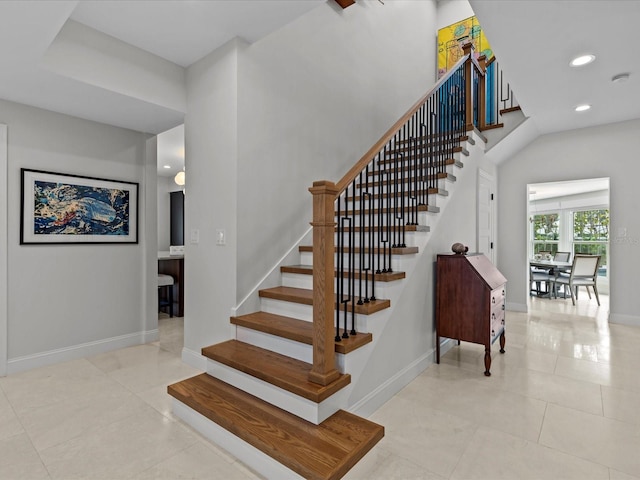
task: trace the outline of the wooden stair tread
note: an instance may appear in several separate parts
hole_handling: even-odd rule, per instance
[[[313,305],[313,290],[300,288],[279,286],[274,288],[264,289],[259,291],[259,296],[263,298],[268,298],[302,304]],[[355,305],[355,313],[368,315],[390,307],[390,300],[386,299],[378,299],[362,305]],[[349,304],[349,310],[352,308]]]
[[[437,188],[432,188],[426,189],[418,189],[415,193],[420,196],[431,195],[448,196],[449,192],[446,190],[441,188]],[[386,198],[393,197],[393,194],[385,193],[381,194],[377,193],[370,196],[377,199],[382,198]],[[359,201],[360,197],[349,196],[345,199],[350,202]],[[405,197],[408,196],[409,191],[404,193],[406,193]]]
[[[312,345],[313,331],[313,323],[311,322],[261,311],[239,316],[231,317],[231,323],[237,325],[277,336],[309,345]],[[347,338],[335,343],[335,353],[346,354],[372,341],[372,337],[371,333],[363,333],[359,332],[355,335],[351,335]]]
[[[333,382],[325,386],[314,383],[308,380],[312,365],[296,359],[237,340],[230,340],[202,348],[202,355],[213,360],[255,377],[290,392],[317,403],[321,402],[349,384],[351,380],[350,374],[342,374]]]
[[[430,232],[430,227],[426,225],[405,225],[404,228],[406,232]],[[352,227],[350,230],[357,233],[362,231],[369,232],[372,228],[377,231],[378,226],[368,227],[363,228],[358,226],[356,227]],[[393,232],[402,230],[402,226],[389,226],[391,227],[384,226],[382,229],[385,233],[388,229]],[[337,231],[337,226],[335,230]],[[396,248],[395,246],[391,248]]]
[[[435,179],[440,180],[445,179],[451,181],[456,181],[456,176],[447,172],[442,172],[433,175],[429,175],[425,176],[425,180],[433,180]],[[371,187],[377,187],[381,184],[385,187],[387,182],[383,181],[375,180],[370,180],[356,185],[359,189]],[[408,183],[408,178],[406,179]]]
[[[225,429],[305,478],[316,480],[325,479],[333,480],[343,477],[384,435],[384,427],[350,413],[340,410],[319,425],[312,424],[206,374],[202,374],[169,386],[167,393]]]
[[[438,213],[440,212],[440,208],[436,206],[432,205],[418,205],[414,206],[405,206],[404,209],[405,212],[415,212],[416,210],[419,212]],[[394,208],[392,207],[378,209],[380,208],[374,208],[372,212],[374,214],[382,213],[384,214],[394,212]],[[360,211],[349,210],[345,212],[339,212],[343,215],[351,216],[354,215],[359,215]],[[365,209],[365,212],[369,213],[370,209]],[[336,217],[338,214],[336,211],[335,213]]]
[[[394,149],[387,150],[385,156],[379,163],[392,163],[396,154],[404,154],[408,152],[408,154],[404,156],[404,160],[408,160],[409,154],[413,158],[435,158],[441,155],[447,155],[451,153],[460,153],[468,157],[469,153],[468,150],[461,146],[457,146],[450,149],[444,149],[438,148],[438,144],[433,144],[428,143],[417,145],[418,153],[415,152],[416,147],[412,146],[408,146],[398,147]]]
[[[280,271],[284,273],[289,273],[309,275],[313,274],[313,265],[304,265],[300,264],[298,265],[293,265],[281,266]],[[405,272],[398,271],[396,272],[374,274],[376,282],[389,282],[404,279],[406,276]],[[370,279],[371,278],[370,273],[360,272],[357,268],[354,273],[356,282],[361,278],[359,277],[365,278],[365,276]],[[343,272],[343,277],[348,277],[348,272]],[[337,272],[334,273],[337,277]]]
[[[459,168],[463,168],[464,164],[459,160],[454,159],[456,158],[449,158],[442,161],[435,162],[434,161],[435,165],[424,165],[424,169],[428,172],[429,168],[438,166],[440,167],[453,165]],[[409,171],[415,170],[415,166],[410,165],[406,165],[406,161],[402,161],[403,165],[398,168],[398,171],[411,172]],[[378,176],[380,171],[377,169],[373,169],[368,172],[369,177]],[[384,173],[385,172],[393,172],[395,169],[392,167],[389,168],[383,168],[380,170]],[[409,181],[409,176],[407,173],[405,180]],[[379,162],[384,165],[384,160]],[[429,178],[429,176],[425,174],[425,178]],[[391,164],[390,160],[387,164]]]
[[[398,247],[392,248],[392,255],[401,255],[418,254],[419,248],[415,246],[409,246],[407,247]],[[313,252],[313,245],[305,245],[303,246],[299,246],[299,252]],[[374,253],[382,252],[382,249],[378,248],[373,248]],[[361,248],[357,247],[354,249],[356,253],[360,253],[360,249]],[[369,248],[364,248],[365,252],[369,252]],[[338,252],[338,247],[334,247],[335,251]]]
[[[503,109],[500,110],[500,115],[504,115],[504,114],[513,112],[517,111],[521,111],[521,107],[518,105],[516,106],[515,106]]]

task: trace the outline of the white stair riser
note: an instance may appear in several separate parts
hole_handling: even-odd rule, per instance
[[[391,267],[393,271],[406,271],[406,266],[414,261],[415,255],[392,255],[391,262]],[[313,252],[301,252],[300,255],[301,265],[313,265]],[[354,268],[359,268],[359,257],[356,253],[355,263]],[[344,263],[345,267],[348,266],[348,259],[344,259]],[[337,258],[334,258],[334,267],[337,267]],[[377,253],[375,256],[375,262],[377,262]]]
[[[311,345],[299,343],[266,333],[238,326],[236,338],[240,341],[279,353],[308,363],[312,363],[313,352]],[[349,373],[344,367],[347,365],[344,354],[336,353],[336,368],[341,373]]]
[[[260,298],[261,311],[278,315],[286,316],[311,322],[313,321],[313,317],[312,306],[268,298]]]
[[[310,422],[317,425],[339,410],[346,407],[349,387],[344,388],[324,401],[319,403],[314,402],[287,391],[269,383],[218,362],[208,359],[207,364],[207,373],[229,384]]]
[[[265,312],[294,318],[311,322],[313,313],[312,306],[272,299],[261,298],[261,310]],[[363,332],[370,332],[369,325],[373,318],[380,314],[377,312],[376,314],[368,315],[356,314],[356,330]],[[340,317],[341,325],[343,316],[342,313]],[[350,327],[350,319],[349,321],[349,329]]]
[[[241,461],[261,474],[264,478],[271,479],[304,480],[304,478],[286,467],[282,464],[251,445],[176,399],[172,397],[172,411],[175,415],[215,444],[219,446]]]
[[[303,344],[266,333],[238,326],[236,338],[243,342],[303,361],[307,363],[312,363],[312,359],[313,353],[311,345]],[[336,368],[340,373],[350,373],[349,364],[358,361],[360,356],[367,355],[366,349],[370,347],[366,345],[346,355],[338,353],[335,354]]]
[[[281,273],[281,280],[282,286],[307,289],[313,289],[313,275],[288,273]],[[389,292],[393,284],[397,282],[402,282],[402,279],[391,282],[375,282],[375,295],[379,298],[389,298]],[[371,285],[370,283],[366,292],[364,290],[365,286],[363,281],[362,287],[363,289],[363,296],[370,296],[371,292]],[[356,278],[356,292],[360,295],[359,283]],[[334,279],[334,291],[337,291],[337,283]],[[345,286],[347,280],[345,278]]]
[[[379,224],[377,213],[373,215],[373,219],[369,219],[368,216],[363,220],[358,212],[356,215],[350,216],[351,220],[351,225],[345,222],[345,228],[352,226],[358,227],[362,225],[366,227],[372,226],[377,227]],[[417,216],[417,224],[425,226],[429,224],[429,218],[439,213],[435,212],[420,211]],[[403,219],[407,223],[415,219],[415,215],[408,212],[405,212]],[[384,229],[386,219],[383,219],[382,226]],[[402,222],[398,220],[397,225],[401,227]],[[335,218],[336,224],[338,221],[337,215]],[[343,211],[342,217],[344,217],[344,213]],[[357,235],[360,232],[356,232]]]

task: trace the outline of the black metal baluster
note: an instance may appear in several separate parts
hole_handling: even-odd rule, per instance
[[[353,267],[351,263],[351,256],[348,251],[352,245],[351,246],[352,224],[352,217],[342,217],[343,229],[347,233],[347,237],[349,245],[347,248],[347,260],[348,258],[347,267],[347,296],[341,299],[343,314],[343,323],[344,327],[343,331],[342,338],[348,338],[347,328],[348,322],[348,312],[349,314],[348,303],[352,303],[351,278],[352,269]],[[344,275],[341,275],[341,280],[344,280]],[[344,287],[343,289],[342,288],[344,294]],[[348,225],[348,227],[344,225]]]
[[[364,283],[365,289],[363,303],[369,303],[369,273],[370,271],[373,280],[372,257],[372,248],[371,248],[374,229],[371,221],[373,213],[372,211],[373,207],[371,200],[371,194],[368,192],[362,192],[361,201],[366,207],[361,208],[361,229],[367,227],[367,216],[368,218],[368,234],[367,236],[368,242],[361,242],[361,263],[362,261],[361,269],[364,273]],[[369,170],[368,165],[366,168],[367,174]],[[366,247],[368,251],[364,252]],[[362,283],[362,278],[360,280]]]
[[[358,270],[359,299],[357,303],[359,305],[363,305],[363,272],[365,249],[365,235],[371,233],[366,230],[364,219],[365,212],[364,201],[364,192],[361,188],[359,200],[359,223],[360,233],[359,237]],[[368,165],[365,170],[368,174]],[[354,181],[354,193],[355,191],[355,179]],[[360,174],[360,178],[362,178],[362,171]],[[355,194],[354,196],[354,203],[355,201]],[[355,216],[355,209],[354,214]]]
[[[380,245],[382,242],[382,219],[383,197],[383,182],[380,158],[380,153],[376,157],[378,175],[373,177],[377,178],[373,188],[374,198],[378,198],[373,203],[377,204],[377,226],[376,224],[378,250],[377,251],[377,268],[375,271],[376,275],[381,273],[381,250]],[[372,227],[371,226],[373,232],[373,225]],[[374,169],[375,171],[375,164]]]
[[[337,225],[337,237],[336,282],[336,332],[335,341],[341,341],[340,332],[340,314],[342,301],[343,285],[343,269],[342,254],[344,226],[342,221],[341,212],[341,200],[342,196],[340,196],[337,201],[337,216],[338,220]]]

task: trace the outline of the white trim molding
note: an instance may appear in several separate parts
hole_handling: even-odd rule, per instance
[[[8,192],[8,181],[7,177],[8,173],[7,152],[7,125],[0,123],[0,376],[5,376],[7,372],[8,344]]]
[[[143,344],[157,340],[159,334],[158,330],[139,332],[81,344],[14,358],[8,360],[7,373],[12,374],[45,366],[86,357],[95,355],[119,349]]]

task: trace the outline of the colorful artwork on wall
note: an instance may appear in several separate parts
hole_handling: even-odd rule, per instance
[[[21,216],[22,222],[20,244],[88,243],[137,243],[138,203],[138,184],[136,183],[62,174],[35,170],[22,169]]]
[[[473,44],[476,58],[481,55],[485,55],[488,62],[493,56],[493,52],[475,16],[473,16],[438,30],[437,40],[438,50],[438,78],[442,77],[463,55],[462,44],[470,40]]]

